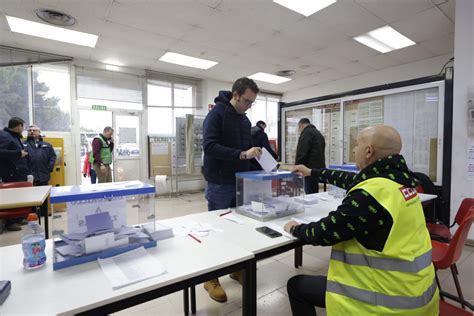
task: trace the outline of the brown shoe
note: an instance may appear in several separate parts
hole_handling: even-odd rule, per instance
[[[5,227],[6,230],[11,231],[20,231],[22,230],[20,225],[16,223],[9,225]]]
[[[229,274],[230,278],[235,280],[239,282],[242,286],[243,280],[242,272],[240,271],[236,271],[238,272],[234,272]]]
[[[218,279],[213,279],[204,283],[204,289],[208,292],[210,297],[214,300],[218,302],[226,302],[227,298],[226,294],[224,290],[221,286]]]

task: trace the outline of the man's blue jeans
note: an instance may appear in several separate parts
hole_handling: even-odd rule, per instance
[[[236,188],[235,184],[217,184],[208,182],[206,187],[205,196],[208,201],[208,211],[213,211],[217,210],[226,209],[230,207],[236,207]]]

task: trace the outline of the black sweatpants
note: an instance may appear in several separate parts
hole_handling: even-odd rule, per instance
[[[314,306],[325,308],[325,296],[327,281],[327,276],[296,275],[288,280],[287,285],[287,290],[289,297],[293,316],[315,316],[316,314]]]

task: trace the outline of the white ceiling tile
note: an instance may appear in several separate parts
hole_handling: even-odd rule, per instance
[[[339,1],[317,13],[309,18],[319,21],[328,26],[332,29],[336,29],[348,37],[353,37],[379,27],[384,26],[386,22],[365,8],[355,3],[351,0],[347,0],[343,1]]]
[[[355,61],[372,56],[378,54],[378,52],[352,39],[349,39],[330,45],[329,48],[338,54],[351,60]]]
[[[222,0],[198,0],[199,3],[203,5],[205,5],[209,7],[214,8],[218,7]]]
[[[412,46],[407,47],[387,53],[386,54],[386,55],[402,62],[403,63],[409,63],[424,59],[426,59],[434,56],[435,55],[419,45],[414,45]]]
[[[321,49],[329,46],[334,43],[349,39],[349,37],[345,35],[337,29],[336,29],[325,24],[323,22],[312,19],[305,19],[289,25],[281,31],[281,35],[301,41],[303,41],[314,47],[316,49]]]
[[[357,4],[367,9],[387,23],[392,23],[399,20],[409,17],[417,13],[433,7],[433,3],[429,0],[360,0],[355,0]]]
[[[327,67],[331,67],[342,64],[349,63],[351,60],[338,54],[332,50],[328,48],[318,51],[315,55],[305,56],[300,59],[305,62],[312,67],[321,67],[319,66]]]
[[[380,54],[366,58],[361,59],[359,62],[368,66],[374,69],[378,70],[395,66],[399,65],[402,63],[400,61],[393,58],[384,54],[378,53]]]
[[[374,71],[375,69],[360,62],[351,62],[349,63],[343,64],[335,66],[335,69],[341,73],[342,73],[349,76],[353,76]]]
[[[442,34],[454,33],[454,25],[438,8],[434,7],[432,8],[411,16],[410,18],[401,20],[390,25],[399,32],[416,42],[419,42],[430,39]]]
[[[455,0],[444,0],[438,7],[443,13],[447,15],[449,19],[454,22],[455,20]]]
[[[435,55],[441,55],[445,54],[454,53],[454,34],[443,34],[429,40],[421,42],[419,45],[424,48],[426,49]]]
[[[176,17],[170,13],[167,17],[163,11],[152,7],[150,4],[138,2],[137,4],[133,4],[127,5],[114,2],[107,19],[116,23],[129,26],[143,30],[179,39],[190,30],[194,27],[180,21],[178,24]]]
[[[77,19],[79,23],[87,21],[93,18],[105,19],[107,14],[111,7],[113,1],[107,0],[59,0],[55,8],[63,12],[71,15]]]
[[[102,37],[114,39],[125,43],[131,46],[131,48],[136,47],[140,49],[143,48],[154,49],[152,48],[166,49],[173,43],[177,42],[179,40],[169,37],[127,26],[108,21],[104,23],[103,27],[101,29],[100,35],[98,43],[101,43]]]
[[[45,8],[55,8],[58,4],[59,0],[37,0],[36,2],[38,6],[38,7]]]

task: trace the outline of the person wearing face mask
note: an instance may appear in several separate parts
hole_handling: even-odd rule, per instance
[[[56,155],[52,146],[50,143],[43,141],[40,129],[37,125],[32,124],[27,128],[28,135],[27,140],[24,145],[25,145],[29,155],[32,174],[33,176],[34,186],[42,186],[47,185],[50,179],[50,175],[54,167],[56,159]],[[40,213],[43,217],[47,211],[47,201],[45,201],[40,208]]]
[[[6,128],[0,131],[0,180],[4,182],[12,182],[27,181],[27,177],[31,172],[28,154],[23,145],[21,139],[21,133],[23,133],[25,121],[18,117],[11,117]],[[6,220],[5,225],[6,230],[13,231],[18,231],[22,229],[18,223],[22,218],[16,219]]]
[[[220,91],[215,100],[215,105],[205,118],[203,125],[204,173],[207,183],[205,196],[208,202],[208,211],[214,211],[236,206],[236,182],[235,173],[249,171],[251,167],[250,160],[256,157],[260,158],[262,152],[260,147],[251,147],[251,124],[245,113],[255,101],[259,88],[253,80],[244,77],[236,80],[232,87],[232,91]],[[204,287],[208,292],[210,297],[219,302],[227,302],[227,297],[217,278],[204,283]],[[240,273],[232,273],[230,277],[241,282],[242,278]]]
[[[90,162],[97,175],[98,183],[112,182],[112,177],[110,165],[113,160],[112,154],[113,152],[114,144],[112,136],[114,131],[112,127],[108,126],[104,128],[103,132],[93,139],[92,144],[92,153],[90,156]]]

